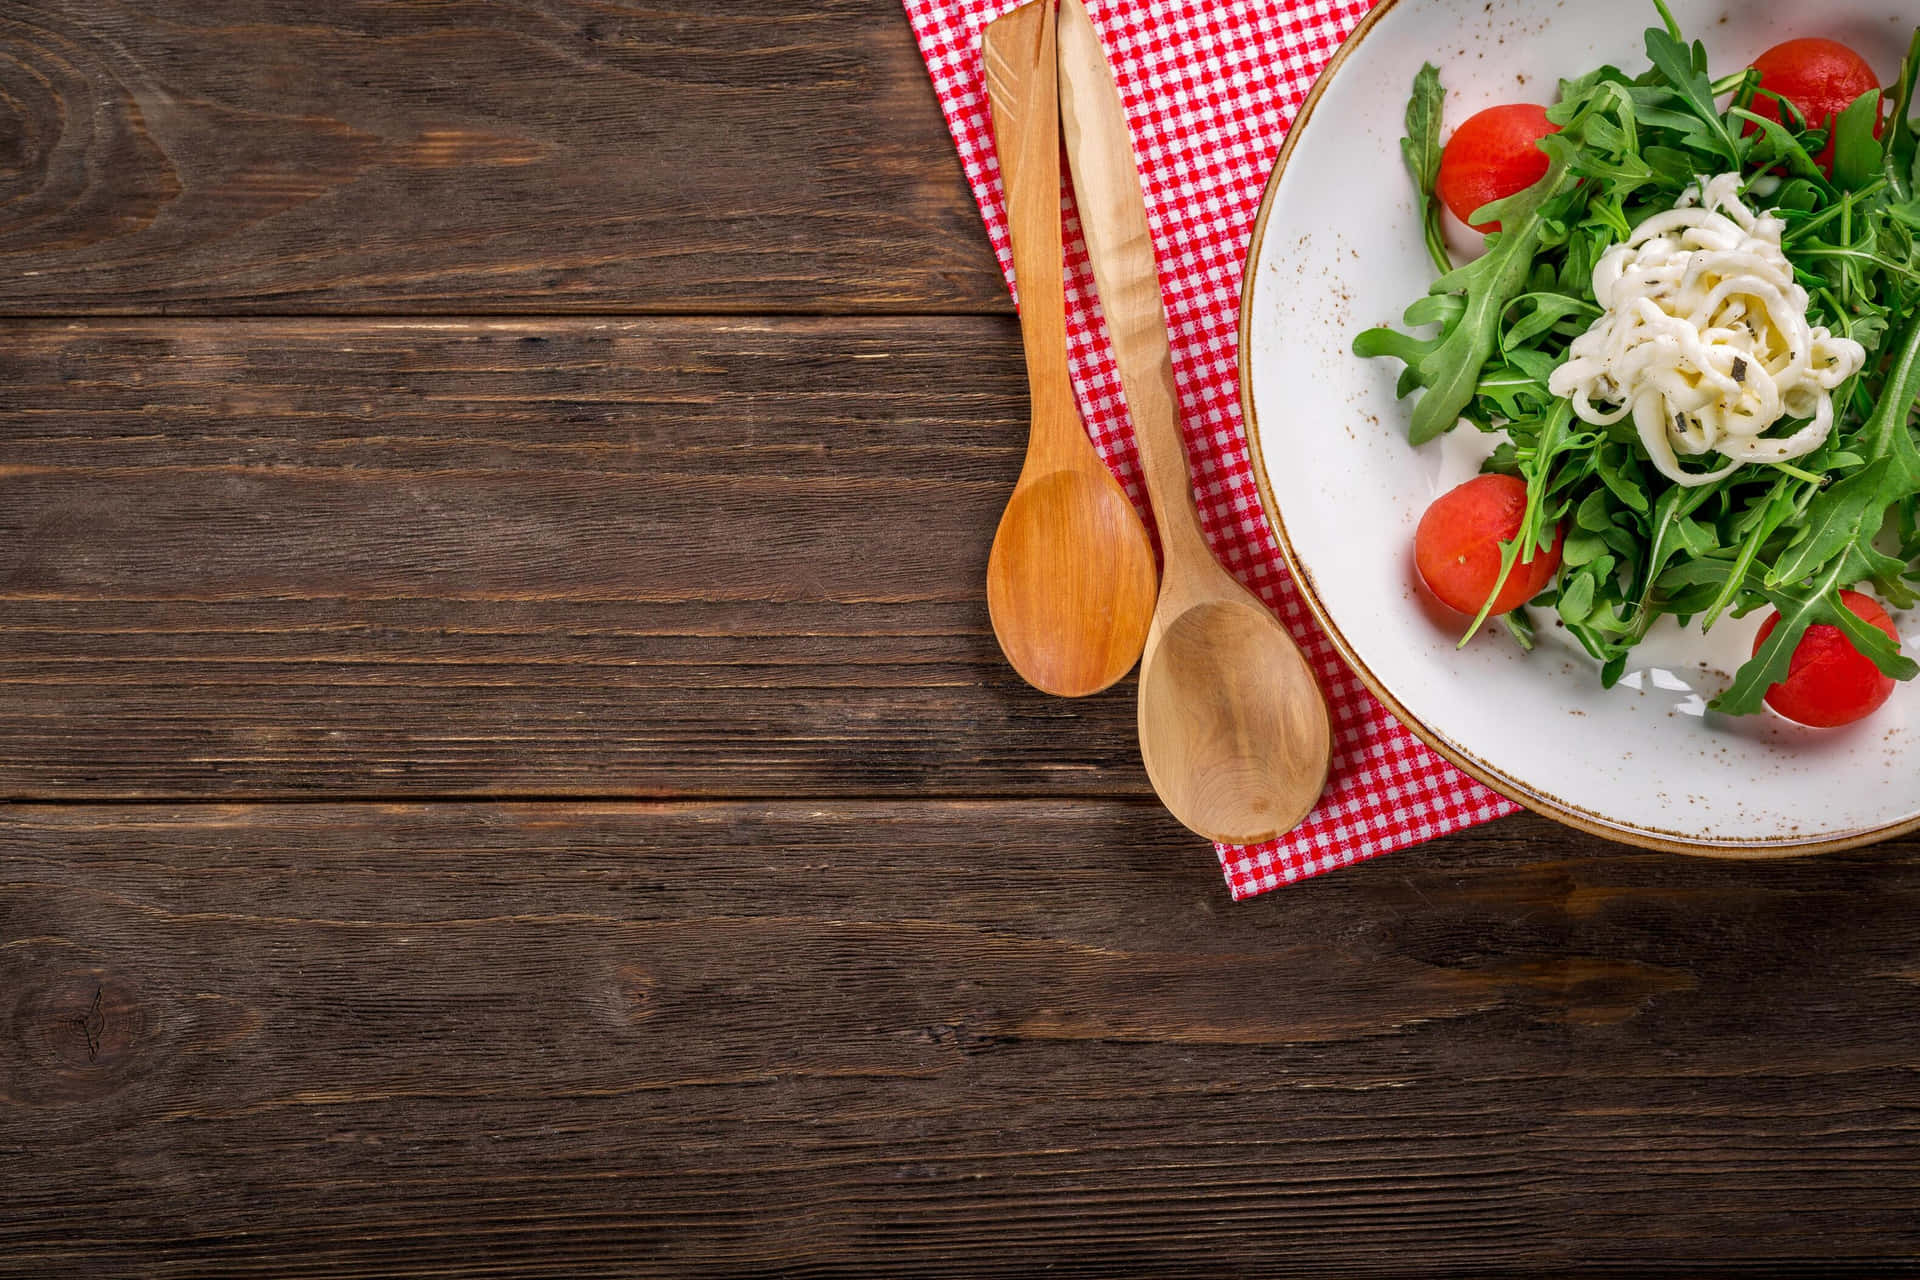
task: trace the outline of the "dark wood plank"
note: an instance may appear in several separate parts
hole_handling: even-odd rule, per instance
[[[1526,1266],[1810,1275],[1819,1259],[1909,1259],[1920,1246],[1919,842],[1803,863],[1725,864],[1621,850],[1526,817],[1230,907],[1208,852],[1147,803],[1026,803],[658,806],[18,807],[0,814],[0,1273],[183,1276],[793,1274],[1482,1274]]]
[[[1079,703],[1047,699],[1022,686],[997,655],[981,585],[992,528],[1018,469],[1026,422],[1017,333],[1010,319],[919,320],[137,321],[13,322],[0,335],[0,796],[233,796],[1148,793],[1133,741],[1130,688]]]
[[[1008,301],[898,0],[731,0],[725,4],[617,0],[342,0],[321,6],[290,0],[8,0],[0,23],[0,313],[891,311],[1007,311]]]

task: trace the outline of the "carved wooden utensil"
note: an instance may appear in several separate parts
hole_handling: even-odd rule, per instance
[[[1142,753],[1152,784],[1175,817],[1203,836],[1229,843],[1257,843],[1290,829],[1309,813],[1325,785],[1330,757],[1330,727],[1324,698],[1302,653],[1266,607],[1213,560],[1193,500],[1158,276],[1137,168],[1113,76],[1080,0],[1061,0],[1057,39],[1064,125],[1076,199],[1162,543],[1164,577],[1142,664],[1137,722]]]
[[[1157,575],[1152,542],[1134,508],[1098,456],[1085,433],[1069,382],[1065,328],[1054,0],[1034,0],[989,24],[982,44],[995,138],[1006,196],[1031,400],[1031,428],[1024,467],[997,529],[988,566],[988,602],[995,635],[1014,669],[1034,687],[1061,696],[1082,696],[1109,687],[1130,669],[1142,651],[1155,600]]]

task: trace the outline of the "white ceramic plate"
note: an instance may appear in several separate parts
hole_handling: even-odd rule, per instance
[[[1733,856],[1780,856],[1849,847],[1920,826],[1920,682],[1903,684],[1883,709],[1847,730],[1807,731],[1772,715],[1726,718],[1703,710],[1748,650],[1760,616],[1720,622],[1709,639],[1676,635],[1644,647],[1622,685],[1602,691],[1596,665],[1569,642],[1522,653],[1498,625],[1457,651],[1458,617],[1430,604],[1411,569],[1412,530],[1430,499],[1476,471],[1470,430],[1416,450],[1405,441],[1409,403],[1394,398],[1398,362],[1355,358],[1349,347],[1358,330],[1397,318],[1433,279],[1398,144],[1409,86],[1423,60],[1438,64],[1447,90],[1447,127],[1497,101],[1551,101],[1558,81],[1608,61],[1636,73],[1646,65],[1641,31],[1658,20],[1651,3],[1582,4],[1563,0],[1383,0],[1337,55],[1305,104],[1271,179],[1248,257],[1241,326],[1242,395],[1268,515],[1310,604],[1347,660],[1402,720],[1441,753],[1513,799],[1555,818],[1635,844]],[[1743,65],[1768,46],[1796,35],[1829,35],[1861,51],[1889,83],[1917,16],[1906,0],[1672,0],[1686,34],[1705,40],[1716,75]],[[1912,638],[1920,618],[1895,619]]]

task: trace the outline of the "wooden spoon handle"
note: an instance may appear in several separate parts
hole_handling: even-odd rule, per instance
[[[1057,38],[1062,117],[1077,206],[1152,505],[1167,561],[1210,566],[1214,561],[1199,525],[1184,442],[1162,296],[1141,183],[1118,91],[1097,35],[1080,0],[1061,0]]]
[[[982,50],[995,141],[1006,201],[1035,431],[1028,465],[1066,464],[1060,458],[1036,459],[1033,454],[1055,454],[1057,447],[1075,442],[1042,437],[1049,423],[1080,423],[1069,377],[1066,353],[1055,10],[1053,0],[1033,0],[987,25]]]

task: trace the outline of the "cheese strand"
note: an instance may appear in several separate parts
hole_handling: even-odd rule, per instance
[[[1602,314],[1571,346],[1569,357],[1549,378],[1550,392],[1570,398],[1577,417],[1596,425],[1612,424],[1630,415],[1655,468],[1680,485],[1695,486],[1721,479],[1747,463],[1782,462],[1805,455],[1825,441],[1833,425],[1832,390],[1865,365],[1862,345],[1808,323],[1808,301],[1780,245],[1785,223],[1770,214],[1756,215],[1740,200],[1741,177],[1730,172],[1703,181],[1671,210],[1650,216],[1596,262],[1591,279]],[[1726,459],[1726,465],[1706,472],[1685,472],[1677,457],[1709,454]],[[1766,434],[1782,419],[1805,423],[1784,436]]]

